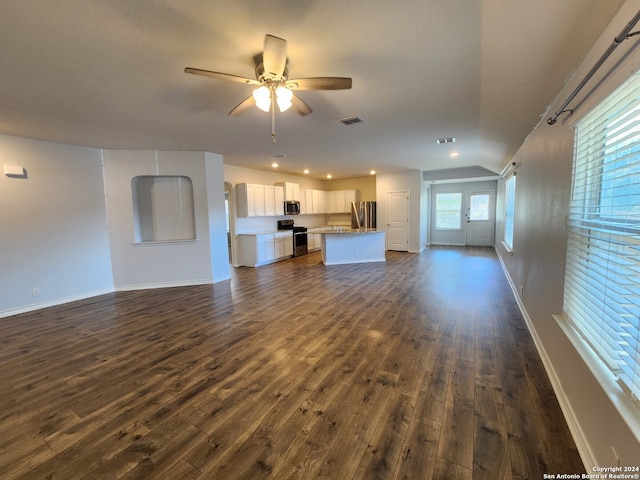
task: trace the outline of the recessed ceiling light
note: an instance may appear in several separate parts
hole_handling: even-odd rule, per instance
[[[438,139],[436,141],[437,144],[442,144],[453,143],[456,141],[455,137],[446,137]]]
[[[327,174],[326,177],[327,179],[331,179],[332,177],[332,175],[331,174]]]
[[[278,163],[274,161],[271,165],[273,168],[277,168],[279,165]]]
[[[372,175],[375,175],[376,173],[376,171],[372,169],[369,173]]]
[[[310,173],[309,169],[304,169],[303,173],[305,174],[309,174]]]
[[[451,158],[454,158],[459,156],[459,152],[455,151],[453,152],[451,152],[450,155]]]

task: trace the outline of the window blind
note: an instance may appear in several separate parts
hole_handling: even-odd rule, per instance
[[[635,74],[576,125],[572,187],[569,217],[569,230],[564,297],[564,314],[611,371],[636,399],[640,399],[640,74]]]
[[[515,217],[515,198],[516,178],[515,174],[509,177],[505,182],[505,213],[504,236],[504,241],[512,250],[513,246],[513,240]]]

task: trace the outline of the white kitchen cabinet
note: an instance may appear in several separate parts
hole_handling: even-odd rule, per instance
[[[236,236],[238,249],[238,265],[252,267],[256,267],[291,257],[293,254],[293,244],[292,231],[285,232],[254,234],[240,234]]]
[[[250,184],[243,184],[245,183],[236,185],[236,195],[237,213],[238,217],[246,217],[265,216],[265,192],[264,185]]]
[[[313,191],[314,213],[319,214],[324,214],[327,212],[326,205],[326,191],[314,190]]]
[[[335,191],[336,199],[336,213],[344,213],[347,211],[346,206],[346,194],[344,190],[339,190],[341,191]]]
[[[307,243],[308,251],[312,251],[317,250],[321,248],[321,234],[317,233],[308,233],[307,236]]]
[[[280,216],[284,215],[284,194],[283,187],[275,186],[252,184],[243,184],[236,185],[236,193],[237,215],[242,218],[248,217],[269,216]]]
[[[326,207],[327,205],[326,213],[331,214],[336,213],[336,198],[335,191],[328,191],[327,193],[326,191],[327,196]]]
[[[285,243],[283,238],[275,238],[274,242],[275,258],[279,258],[284,257],[285,253],[285,247],[284,243]]]
[[[284,258],[292,257],[294,253],[293,240],[292,236],[285,238],[284,254]]]
[[[257,235],[257,263],[262,264],[269,263],[275,259],[275,243],[273,234],[266,234],[262,235]]]
[[[292,232],[278,232],[274,234],[275,244],[275,258],[280,259],[290,257],[293,255],[293,243]]]
[[[266,216],[276,216],[275,207],[275,186],[264,185],[264,190],[265,215]]]
[[[313,201],[313,190],[309,189],[308,189],[304,191],[305,195],[305,213],[307,214],[311,214],[315,213],[316,208]]]
[[[284,210],[285,194],[283,186],[275,186],[275,208],[274,208],[276,216],[281,216],[285,215]]]
[[[327,192],[327,213],[331,214],[336,213],[340,214],[345,213],[350,213],[351,209],[351,203],[354,202],[359,201],[359,190],[341,190],[339,191],[331,191]]]
[[[356,202],[360,201],[360,191],[358,190],[346,190],[345,193],[345,209],[346,207],[345,213],[350,213],[351,211],[351,206],[352,202]]]
[[[280,182],[275,185],[280,186],[284,188],[284,199],[288,201],[300,201],[300,193],[299,184],[290,182]]]

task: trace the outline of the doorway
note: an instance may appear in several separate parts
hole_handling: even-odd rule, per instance
[[[224,202],[225,208],[226,228],[228,252],[229,263],[234,265],[235,253],[235,217],[234,213],[235,211],[233,195],[233,187],[231,183],[227,182],[224,183],[225,189],[225,194]]]
[[[386,192],[386,201],[387,233],[386,237],[387,245],[387,250],[404,251],[408,251],[409,241],[409,191],[402,191],[400,192]]]
[[[465,215],[466,221],[466,245],[471,246],[492,246],[495,227],[495,215],[494,196],[492,191],[480,191],[478,192],[468,192],[466,200],[466,211]]]

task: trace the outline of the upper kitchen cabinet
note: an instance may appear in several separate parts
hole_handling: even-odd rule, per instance
[[[339,191],[331,191],[325,192],[327,196],[327,209],[326,213],[332,214],[337,213],[349,213],[351,209],[351,203],[356,202],[360,200],[360,194],[359,190],[341,190]]]
[[[328,192],[318,190],[308,189],[300,189],[300,198],[301,214],[326,214],[326,193]]]
[[[276,186],[281,186],[284,190],[284,199],[287,201],[301,201],[300,194],[299,184],[295,183],[287,182],[276,183]]]
[[[269,186],[254,184],[243,184],[236,185],[236,197],[237,213],[238,217],[278,216],[284,215],[284,191],[282,186]]]
[[[281,216],[285,214],[284,206],[285,200],[285,195],[284,188],[280,186],[275,186],[274,188],[275,194],[274,192],[275,204],[275,216]]]

